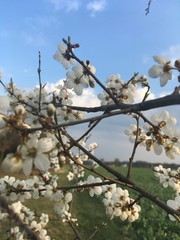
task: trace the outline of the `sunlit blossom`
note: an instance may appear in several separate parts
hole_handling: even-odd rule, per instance
[[[161,87],[165,86],[167,84],[168,80],[171,80],[172,78],[172,66],[171,66],[169,61],[163,56],[160,56],[158,55],[153,57],[156,62],[160,64],[161,65],[154,65],[150,68],[148,72],[149,76],[153,78],[157,78],[160,77],[160,83]]]
[[[169,200],[167,201],[167,205],[174,209],[178,211],[180,211],[180,195],[177,196],[177,198],[176,196],[174,200]],[[169,216],[170,220],[175,221],[176,219],[174,216],[169,214]]]
[[[57,49],[58,47],[58,51],[55,53],[53,57],[54,57],[54,59],[61,63],[65,69],[68,69],[69,68],[71,64],[75,64],[76,62],[77,61],[69,57],[67,50],[67,46],[66,45],[61,43],[62,44],[58,44]]]
[[[53,149],[54,145],[52,139],[50,138],[44,138],[38,139],[36,135],[35,134],[31,136],[31,137],[26,144],[27,145],[23,145],[21,149],[22,157],[24,160],[23,168],[23,172],[27,175],[29,175],[31,172],[34,164],[34,166],[39,170],[44,172],[48,170],[50,165],[49,157],[48,156],[48,152],[49,152]]]

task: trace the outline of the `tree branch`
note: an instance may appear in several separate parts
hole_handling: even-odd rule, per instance
[[[96,107],[88,107],[70,106],[66,106],[73,110],[81,111],[89,113],[92,112],[97,112],[104,111],[108,112],[121,109],[122,110],[129,110],[129,112],[144,111],[151,110],[151,109],[163,107],[175,105],[179,105],[180,103],[180,94],[170,94],[172,95],[167,95],[167,96],[155,99],[133,104],[127,104],[119,102],[118,104],[105,105]],[[57,102],[56,107],[61,107],[63,106],[58,103]]]

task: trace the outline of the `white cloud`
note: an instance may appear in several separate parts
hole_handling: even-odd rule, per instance
[[[41,33],[35,34],[30,34],[25,32],[21,34],[23,35],[22,36],[26,44],[38,46],[46,45],[47,41],[45,36]]]
[[[55,24],[56,24],[57,20],[55,16],[51,15],[47,15],[48,14],[44,15],[38,15],[31,17],[32,16],[28,16],[25,18],[25,22],[26,24],[28,29],[30,28],[31,30],[39,32],[39,29],[47,28]]]
[[[58,85],[62,85],[63,84],[63,80],[65,79],[61,79],[59,80],[55,83],[53,83],[47,82],[45,86],[45,90],[49,93],[52,92],[57,91],[57,87]]]
[[[65,9],[67,12],[72,11],[77,11],[79,9],[80,5],[81,5],[80,0],[49,0],[50,3],[53,4],[53,5],[56,11],[57,9],[57,11],[60,10]]]
[[[94,89],[90,88],[86,89],[84,89],[83,94],[81,96],[77,96],[76,94],[72,92],[74,95],[72,101],[73,99],[73,104],[74,106],[89,107],[93,107],[100,106],[100,102],[95,93]],[[57,88],[55,88],[59,85],[63,85],[63,79],[61,79],[55,83],[51,83],[47,82],[45,86],[45,89],[49,92],[57,91]]]
[[[175,44],[177,45],[173,45],[168,48],[168,50],[164,51],[162,55],[166,56],[166,57],[172,61],[172,64],[176,59],[180,59],[180,44]]]
[[[45,0],[52,4],[55,10],[57,11],[61,10],[65,10],[66,12],[75,11],[79,10],[80,6],[84,4],[84,1],[82,0]],[[91,12],[91,16],[94,17],[97,12],[101,12],[104,11],[107,5],[107,0],[92,0],[87,3],[86,5],[86,9]]]
[[[79,98],[79,96],[74,96],[73,99],[73,104],[77,106],[88,107],[93,107],[100,106],[100,102],[98,98],[97,97],[97,96],[92,88],[91,89],[89,88],[90,89],[85,89],[83,92],[83,96],[82,94]]]
[[[137,93],[134,100],[136,103],[142,102],[143,99],[147,90],[147,88],[138,88],[137,91]],[[155,99],[155,95],[152,93],[150,93],[147,99],[148,100],[150,100]]]
[[[87,5],[87,10],[91,11],[91,16],[94,17],[97,12],[101,12],[102,11],[106,8],[107,2],[106,0],[96,0],[89,2]]]

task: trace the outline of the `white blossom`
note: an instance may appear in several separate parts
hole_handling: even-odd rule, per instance
[[[91,186],[93,187],[89,187],[89,193],[92,198],[94,195],[100,195],[102,192],[102,187],[100,186]],[[86,184],[90,184],[101,183],[102,181],[99,177],[95,178],[93,177],[95,176],[89,175],[86,182],[84,183]]]
[[[71,58],[68,58],[67,53],[68,55],[67,50],[67,46],[64,44],[58,44],[58,47],[57,45],[58,51],[54,54],[53,58],[54,56],[54,59],[61,63],[65,69],[68,69],[69,68],[71,64],[75,64],[76,62],[77,61]]]
[[[2,163],[1,166],[4,172],[9,173],[18,173],[22,170],[23,166],[23,162],[21,156],[17,154],[16,154],[11,153],[7,154]]]
[[[174,200],[169,200],[167,201],[167,205],[176,210],[176,211],[180,211],[180,195],[176,196]],[[170,220],[175,221],[176,219],[174,216],[169,214],[169,216]]]
[[[155,56],[153,57],[156,62],[160,64],[161,65],[154,65],[150,68],[148,72],[149,76],[153,78],[157,78],[160,77],[160,83],[161,87],[165,86],[167,84],[168,80],[171,80],[172,78],[172,68],[169,61],[164,57],[162,56]]]
[[[88,83],[87,79],[86,79],[82,77],[82,73],[78,71],[72,70],[74,71],[68,72],[66,73],[67,79],[66,83],[65,81],[65,86],[69,89],[73,89],[74,91],[77,95],[81,95],[83,93],[83,89],[88,87]]]
[[[21,149],[22,157],[24,160],[23,168],[23,172],[27,175],[29,175],[31,172],[34,164],[34,166],[39,170],[44,172],[48,170],[50,165],[49,157],[48,156],[48,152],[49,152],[53,149],[54,145],[52,139],[53,138],[49,138],[43,137],[45,138],[38,139],[36,134],[32,135],[31,134],[31,138],[26,142],[26,145],[23,145]]]

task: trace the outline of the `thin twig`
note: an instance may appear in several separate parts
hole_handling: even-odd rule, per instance
[[[76,238],[74,239],[81,240],[82,239],[79,233],[72,222],[70,221],[68,221],[68,223],[72,229],[76,236]]]
[[[153,0],[149,0],[147,8],[145,10],[145,15],[148,15],[150,11],[150,7]]]
[[[42,94],[42,90],[41,75],[41,54],[39,50],[39,56],[38,54],[39,60],[39,65],[37,70],[38,74],[39,84],[39,104],[38,102],[39,109],[39,113],[41,110],[41,104]]]
[[[128,180],[130,177],[132,166],[132,164],[136,151],[139,144],[138,140],[139,132],[139,116],[137,116],[136,119],[137,123],[136,126],[137,128],[136,135],[135,139],[132,153],[130,158],[129,159],[128,168],[127,176]]]
[[[108,224],[107,223],[103,223],[98,226],[95,226],[95,229],[88,239],[88,240],[92,240],[97,233],[99,231],[104,227]]]

